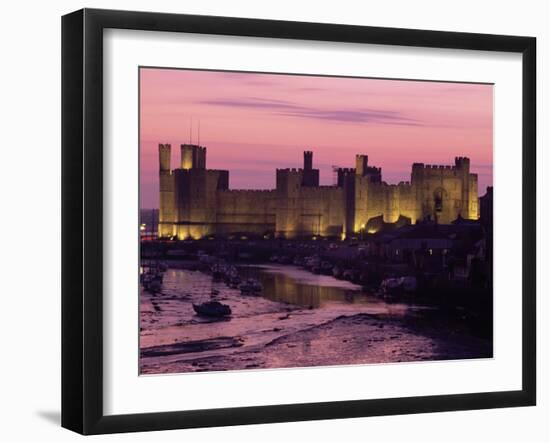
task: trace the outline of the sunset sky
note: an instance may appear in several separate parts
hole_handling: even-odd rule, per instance
[[[207,168],[230,170],[230,187],[234,189],[270,189],[275,187],[275,168],[302,167],[304,150],[313,150],[314,167],[320,169],[321,184],[333,184],[332,165],[354,167],[355,154],[369,154],[369,165],[382,167],[383,180],[389,183],[409,180],[413,161],[429,164],[453,164],[455,155],[470,157],[472,172],[479,174],[479,193],[484,195],[486,187],[492,185],[493,101],[493,85],[304,76],[141,68],[140,73],[140,160],[141,208],[158,208],[158,143],[172,143],[172,169],[179,164],[180,144],[190,142],[190,123],[192,118],[192,143],[198,143],[198,123],[200,119],[200,144],[207,147]]]

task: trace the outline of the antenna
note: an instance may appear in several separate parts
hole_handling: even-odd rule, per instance
[[[190,118],[189,133],[189,144],[192,144],[192,117]]]
[[[199,118],[198,125],[198,144],[200,147],[200,120]]]

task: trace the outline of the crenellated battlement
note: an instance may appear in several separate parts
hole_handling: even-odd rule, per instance
[[[469,172],[470,166],[470,159],[467,157],[455,157],[455,164],[456,168],[465,172]]]
[[[453,165],[427,164],[421,163],[413,163],[412,172],[413,181],[421,179],[424,177],[432,177],[451,178],[456,177],[464,173],[469,171],[469,160],[465,161],[463,157],[457,164]]]
[[[277,167],[276,172],[286,172],[291,173],[289,172],[299,173],[303,173],[305,169],[301,168],[278,168]]]
[[[340,173],[347,174],[354,174],[356,173],[356,169],[354,168],[339,168],[336,170]]]
[[[469,164],[470,159],[467,157],[457,156],[459,157],[455,157],[455,164],[457,164],[463,162],[468,162]]]
[[[428,170],[455,170],[456,168],[455,166],[445,165],[425,165],[425,169]]]
[[[219,191],[219,192],[226,193],[231,193],[243,195],[255,194],[255,195],[259,194],[263,194],[270,193],[275,194],[277,190],[273,189],[224,189]]]
[[[384,181],[383,181],[372,184],[374,187],[385,188],[398,189],[409,188],[412,186],[410,181],[401,181],[397,183],[388,183]]]
[[[327,190],[335,190],[340,189],[338,186],[334,185],[319,185],[321,186],[311,187],[306,187],[302,188],[301,192],[307,192],[312,193],[316,192],[320,190],[324,191]]]
[[[448,170],[452,170],[457,169],[457,166],[447,165],[426,164],[420,163],[416,163],[414,164],[413,165],[413,170],[423,169],[430,170],[444,169]]]

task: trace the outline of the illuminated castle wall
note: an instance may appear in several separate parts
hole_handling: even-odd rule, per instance
[[[412,223],[429,218],[445,225],[458,218],[475,219],[479,217],[478,204],[477,175],[470,173],[469,158],[457,157],[453,166],[437,166],[413,163],[410,181],[392,185],[383,182],[381,168],[369,166],[367,155],[357,155],[355,168],[340,168],[336,185],[330,186],[319,186],[319,170],[313,168],[313,152],[304,151],[304,167],[300,169],[276,169],[276,190],[229,190],[229,170],[206,170],[206,148],[195,145],[181,145],[181,167],[172,170],[170,165],[171,145],[159,144],[160,209],[159,214],[159,236],[166,237],[190,238],[197,239],[211,235],[250,234],[274,234],[279,237],[291,238],[316,235],[341,237],[370,229],[369,221],[382,217],[384,222],[392,223],[404,218]]]

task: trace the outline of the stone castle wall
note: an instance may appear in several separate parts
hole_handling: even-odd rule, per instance
[[[272,190],[224,190],[217,193],[216,223],[213,233],[220,235],[226,235],[234,233],[250,233],[259,235],[263,235],[269,232],[274,232],[275,228],[276,210],[277,206],[276,201],[276,191]]]
[[[356,167],[338,170],[338,183],[333,186],[319,186],[319,171],[312,168],[312,152],[304,152],[304,169],[277,169],[276,174],[276,190],[229,190],[229,171],[206,169],[206,148],[192,145],[181,145],[181,168],[170,170],[170,145],[159,145],[160,187],[159,235],[198,239],[211,235],[254,234],[260,235],[271,234],[286,238],[306,236],[344,236],[365,230],[369,220],[382,216],[384,222],[395,223],[401,215],[412,223],[429,218],[445,225],[460,217],[476,220],[479,215],[476,174],[470,174],[468,158],[456,157],[454,166],[436,166],[414,163],[410,181],[392,185],[383,182],[381,169],[368,165],[368,156],[357,155]]]

